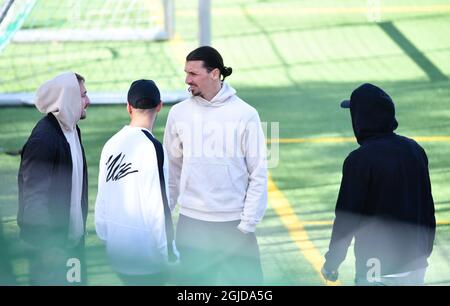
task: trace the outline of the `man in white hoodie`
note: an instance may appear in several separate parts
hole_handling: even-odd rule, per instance
[[[181,256],[181,267],[180,280],[182,284],[199,285],[213,285],[217,284],[232,285],[257,285],[262,283],[263,278],[258,245],[255,234],[255,227],[262,219],[267,203],[267,175],[265,139],[258,113],[255,109],[236,96],[236,92],[224,79],[232,73],[232,69],[224,66],[222,58],[218,51],[211,47],[204,46],[196,49],[187,56],[185,65],[186,81],[192,96],[186,100],[172,107],[168,116],[164,139],[164,143],[169,155],[170,174],[169,178],[170,204],[173,209],[178,201],[180,205],[180,214],[176,234],[176,243]]]
[[[40,112],[47,115],[37,123],[22,150],[18,177],[19,193],[19,207],[17,220],[20,228],[20,237],[30,248],[30,284],[35,285],[60,285],[83,284],[86,280],[84,257],[84,235],[88,208],[87,185],[87,166],[80,131],[77,125],[80,119],[86,118],[86,109],[90,103],[86,90],[83,77],[73,72],[67,72],[57,76],[43,84],[36,93],[35,105]]]
[[[136,80],[129,88],[127,110],[131,119],[131,124],[124,126],[121,130],[108,140],[102,151],[99,167],[98,191],[95,212],[95,221],[97,234],[106,244],[107,253],[112,267],[126,285],[163,285],[167,280],[166,270],[168,263],[177,260],[173,247],[173,225],[166,191],[167,166],[167,158],[164,158],[164,150],[161,143],[152,136],[152,130],[158,113],[162,106],[159,90],[154,82],[150,80]]]

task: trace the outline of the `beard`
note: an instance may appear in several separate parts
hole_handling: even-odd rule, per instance
[[[191,84],[189,88],[188,89],[188,91],[194,96],[200,96],[202,95],[201,91],[197,89],[193,89],[192,85]]]
[[[81,120],[82,120],[86,119],[87,115],[86,111],[84,108],[81,114],[80,119]]]

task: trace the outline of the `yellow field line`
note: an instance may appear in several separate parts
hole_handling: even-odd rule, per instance
[[[450,141],[450,136],[420,136],[416,137],[411,137],[418,142],[445,142]]]
[[[346,7],[303,7],[290,5],[290,6],[253,7],[247,6],[246,9],[250,14],[255,15],[285,16],[292,15],[298,16],[301,15],[323,15],[356,14],[366,14],[369,9],[373,9],[373,6]],[[441,13],[450,12],[450,5],[444,4],[445,5],[399,6],[389,6],[381,5],[379,9],[380,13],[434,13],[438,12]],[[225,8],[212,8],[212,13],[221,16],[233,16],[242,14],[242,9],[238,7],[233,7]],[[177,12],[177,15],[195,17],[197,13],[195,10],[184,10]]]
[[[181,37],[179,34],[175,33],[173,39],[169,40],[169,45],[174,56],[174,57],[180,66],[180,70],[184,69],[185,59],[189,51],[188,49],[185,42]]]
[[[333,221],[329,220],[321,220],[319,221],[302,221],[303,226],[318,226],[329,225],[329,226],[333,225]],[[4,217],[0,220],[5,223],[10,222],[14,222],[16,221],[16,217],[15,216],[13,217]],[[438,221],[435,223],[439,226],[448,225],[450,225],[450,221],[444,220],[440,221]]]
[[[352,142],[356,142],[356,139],[353,137],[322,137],[318,138],[275,138],[267,139],[267,143],[279,143],[283,144],[296,143],[333,143]]]
[[[255,8],[247,7],[248,12],[254,15],[284,15],[282,16],[291,15],[312,15],[357,14],[365,14],[374,7],[364,6],[362,7],[263,7]],[[379,13],[425,13],[446,12],[450,12],[450,5],[437,5],[415,6],[386,6],[380,5]],[[234,10],[231,8],[229,9],[217,9],[217,13],[222,14],[226,12],[229,14]]]
[[[301,143],[339,143],[352,142],[356,142],[356,139],[353,137],[320,137],[316,138],[275,138],[267,139],[267,143],[278,143],[282,144]],[[410,137],[418,142],[450,142],[450,136],[418,136],[416,137]]]
[[[152,18],[156,25],[160,27],[160,28],[164,28],[164,22],[163,18],[164,14],[164,10],[162,6],[162,1],[148,0],[146,2],[146,3],[149,15],[148,18]],[[158,13],[153,13],[156,12]]]
[[[323,278],[320,272],[324,262],[324,258],[323,256],[309,239],[308,235],[301,220],[298,218],[289,202],[282,192],[281,192],[273,181],[271,177],[269,177],[268,187],[269,195],[269,203],[279,217],[282,222],[287,229],[291,238],[305,258],[312,266],[318,274],[324,284],[335,285],[341,285],[340,280],[334,283],[328,282]]]
[[[328,220],[325,220],[321,221],[302,221],[303,225],[306,226],[314,226],[333,225],[333,221]],[[450,225],[450,221],[442,220],[443,221],[438,221],[435,223],[439,226],[446,225]]]
[[[324,257],[309,239],[309,237],[305,229],[305,226],[333,225],[333,221],[326,220],[316,221],[301,221],[294,211],[289,201],[278,188],[270,175],[269,174],[268,191],[269,202],[272,208],[278,216],[288,231],[289,235],[304,257],[312,266],[317,273],[324,284],[335,286],[343,285],[340,281],[334,283],[328,282],[323,278],[320,272],[324,262]],[[437,221],[437,225],[450,225],[450,221],[443,220]]]

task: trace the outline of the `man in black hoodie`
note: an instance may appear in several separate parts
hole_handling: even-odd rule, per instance
[[[86,117],[86,109],[90,104],[83,77],[73,72],[65,72],[42,84],[36,93],[35,106],[45,116],[36,124],[22,150],[18,178],[18,208],[17,222],[20,229],[20,235],[29,259],[30,285],[80,285],[86,283],[86,267],[84,259],[84,240],[88,208],[88,185],[87,165],[78,122]]]
[[[354,249],[356,261],[356,273],[355,284],[360,285],[423,285],[425,272],[428,265],[427,259],[432,251],[436,227],[432,194],[428,168],[428,161],[425,151],[414,140],[398,135],[393,132],[398,126],[395,116],[395,107],[389,95],[379,88],[371,84],[363,84],[352,92],[351,99],[342,102],[341,107],[350,108],[353,130],[360,147],[349,154],[344,162],[342,181],[336,207],[336,214],[329,249],[325,256],[326,261],[322,269],[323,278],[333,281],[337,279],[339,266],[344,260],[351,241],[355,237]]]

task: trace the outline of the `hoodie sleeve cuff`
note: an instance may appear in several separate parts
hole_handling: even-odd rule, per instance
[[[242,220],[238,226],[238,229],[243,232],[246,233],[255,232],[256,226],[256,224],[251,224],[247,222],[243,221]]]

